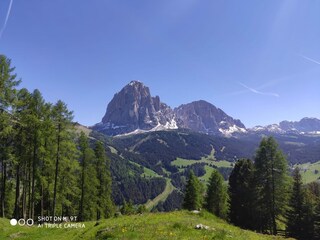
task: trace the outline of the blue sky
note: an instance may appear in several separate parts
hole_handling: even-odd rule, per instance
[[[282,120],[298,120],[304,117],[320,117],[320,1],[278,0],[259,1],[255,0],[237,1],[213,0],[164,0],[160,1],[140,0],[53,0],[13,0],[10,15],[0,39],[0,52],[11,58],[19,77],[23,80],[21,87],[26,87],[30,90],[37,88],[42,92],[46,100],[52,102],[62,98],[74,112],[76,120],[85,125],[92,125],[100,121],[105,112],[107,104],[116,92],[132,80],[138,79],[150,88],[152,95],[159,95],[162,101],[173,107],[196,100],[202,99],[212,103],[233,117],[240,119],[247,127],[276,123]],[[0,27],[4,26],[11,0],[0,0]]]

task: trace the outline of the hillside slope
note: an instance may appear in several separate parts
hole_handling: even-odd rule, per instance
[[[240,229],[230,225],[208,213],[202,213],[199,215],[184,211],[176,211],[178,212],[146,214],[130,216],[124,216],[101,221],[99,224],[92,222],[85,222],[85,228],[72,229],[56,228],[50,229],[34,227],[28,227],[10,226],[8,219],[0,219],[0,239],[6,240],[13,239],[40,239],[52,240],[57,239],[62,240],[66,239],[70,240],[83,239],[89,240],[98,239],[176,239],[217,239],[260,240],[283,239],[279,237],[258,234],[253,232]],[[209,227],[208,231],[204,229],[200,230],[195,229],[196,224],[203,224]]]

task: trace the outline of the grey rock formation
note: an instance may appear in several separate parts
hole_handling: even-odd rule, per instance
[[[211,104],[203,100],[199,100],[188,104],[184,104],[175,109],[174,111],[177,117],[180,121],[179,127],[184,128],[190,129],[194,131],[203,133],[212,134],[220,134],[229,135],[235,132],[246,132],[245,127],[240,120],[236,120],[226,114],[225,112]]]
[[[283,121],[278,124],[273,124],[265,126],[257,126],[249,130],[252,132],[260,132],[269,133],[286,134],[290,133],[299,134],[311,134],[320,135],[320,120],[316,118],[306,118],[308,117],[304,118],[299,121]]]
[[[284,121],[280,122],[279,126],[282,130],[287,131],[296,131],[302,133],[311,132],[315,132],[320,131],[320,120],[316,118],[304,118],[299,121]]]
[[[159,96],[152,97],[149,88],[139,81],[132,81],[119,92],[115,94],[113,98],[107,107],[106,113],[101,122],[91,128],[112,136],[122,134],[135,133],[139,133],[147,131],[151,131],[184,128],[194,131],[208,134],[229,135],[235,132],[246,132],[245,127],[240,120],[236,120],[229,116],[220,109],[209,103],[202,100],[182,105],[173,110],[166,104],[161,102]]]
[[[101,123],[95,125],[93,128],[109,135],[115,135],[127,133],[137,130],[151,130],[155,128],[175,128],[174,119],[174,115],[172,109],[165,104],[161,102],[159,96],[153,97],[151,96],[149,88],[139,81],[132,81],[123,88],[120,92],[116,93],[110,103],[108,104],[105,116],[103,118]]]

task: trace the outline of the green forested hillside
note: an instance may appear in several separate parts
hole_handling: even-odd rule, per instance
[[[181,205],[181,198],[179,194],[184,188],[189,170],[191,170],[205,183],[214,169],[218,169],[227,181],[236,160],[243,158],[253,158],[261,137],[262,136],[254,135],[238,138],[227,138],[216,136],[212,136],[196,133],[186,130],[172,130],[146,133],[134,135],[116,137],[110,138],[94,131],[89,135],[98,139],[102,139],[108,144],[107,153],[111,160],[111,169],[114,179],[128,179],[123,181],[114,181],[114,199],[117,204],[121,204],[124,199],[128,200],[130,195],[133,201],[140,204],[145,203],[155,198],[156,194],[160,194],[164,191],[165,183],[163,177],[171,179],[172,184],[178,191],[178,192],[173,192],[168,201],[176,204],[160,203],[159,210],[172,210]],[[288,160],[289,165],[293,166],[294,162],[303,162],[307,159],[315,160],[317,155],[318,138],[314,137],[302,136],[299,138],[296,136],[282,135],[284,136],[276,136],[280,146]],[[154,189],[154,195],[147,194],[143,194],[141,190],[131,186],[133,181],[148,182],[144,186],[148,189],[153,187],[151,181],[159,183],[159,187]],[[306,171],[302,171],[302,175],[306,176],[306,183],[317,179],[319,174],[316,170],[311,168]],[[138,198],[130,193],[131,189],[136,189]],[[132,177],[137,180],[131,181]]]

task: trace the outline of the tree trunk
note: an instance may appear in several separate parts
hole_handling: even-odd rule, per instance
[[[2,181],[1,202],[1,217],[5,218],[5,201],[6,193],[5,195],[6,191],[6,179],[7,175],[6,170],[6,164],[3,159],[2,162]]]
[[[61,130],[61,126],[60,122],[58,126],[58,130],[57,147],[56,161],[55,172],[54,188],[53,205],[53,212],[52,210],[53,217],[55,216],[56,200],[57,185],[58,177],[58,171],[60,155],[60,143],[61,139],[60,134]]]
[[[24,178],[22,182],[23,182],[23,187],[22,200],[23,202],[22,201],[23,212],[22,210],[23,214],[23,218],[26,219],[27,217],[27,165],[24,165]]]
[[[31,198],[31,213],[30,215],[31,219],[34,219],[34,211],[35,193],[35,175],[36,169],[37,151],[37,134],[35,134],[34,139],[33,159],[32,168],[32,182],[31,193],[32,191]]]
[[[80,202],[79,217],[79,221],[83,221],[83,211],[84,195],[84,186],[85,178],[84,174],[85,170],[85,150],[84,150],[82,162],[82,169],[81,186],[81,198]]]
[[[28,200],[27,215],[29,219],[31,216],[31,170],[32,172],[31,165],[31,155],[28,162]]]
[[[271,213],[272,219],[272,229],[273,227],[272,231],[273,235],[277,235],[277,227],[276,223],[275,208],[275,187],[274,170],[274,159],[272,159],[272,172],[271,170],[272,177],[271,175],[272,179],[272,209]]]
[[[44,216],[44,196],[43,183],[41,186],[41,214],[40,212],[41,216]]]
[[[14,213],[13,215],[15,219],[19,219],[20,217],[20,166],[21,165],[17,164],[16,171],[16,185],[15,202],[15,206]]]

